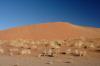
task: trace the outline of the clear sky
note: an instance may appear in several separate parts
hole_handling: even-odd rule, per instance
[[[100,27],[100,0],[0,0],[0,29],[7,29],[13,27],[26,25],[33,24],[43,23],[50,22],[62,21],[66,22],[70,22],[74,24],[81,25],[97,27]]]

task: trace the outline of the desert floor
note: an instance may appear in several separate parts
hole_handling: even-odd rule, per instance
[[[4,56],[6,55],[0,56],[0,66],[100,66],[100,53],[94,53],[96,52],[92,53],[89,53],[89,55],[81,57],[77,56],[65,55],[60,55],[56,57],[39,57],[25,56]]]

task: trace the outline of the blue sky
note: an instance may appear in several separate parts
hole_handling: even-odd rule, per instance
[[[13,27],[26,25],[33,24],[43,23],[50,22],[54,22],[61,21],[68,22],[78,25],[83,25],[87,26],[100,27],[100,0],[0,0],[0,28],[1,30],[6,29]]]

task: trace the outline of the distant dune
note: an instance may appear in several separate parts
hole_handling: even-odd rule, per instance
[[[35,24],[27,26],[18,27],[5,30],[0,31],[0,39],[8,40],[9,38],[9,40],[14,39],[31,39],[38,40],[45,39],[52,40],[56,40],[60,39],[61,40],[69,38],[81,37],[92,38],[100,38],[100,28],[86,27],[74,25],[66,22],[48,22],[50,23],[40,24]]]

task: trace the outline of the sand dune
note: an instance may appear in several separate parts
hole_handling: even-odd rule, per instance
[[[26,26],[24,26],[12,28],[5,30],[0,31],[0,66],[35,66],[55,66],[85,66],[83,65],[90,66],[100,66],[100,28],[87,27],[83,26],[74,25],[66,22],[57,22],[51,23],[52,22],[48,23],[42,24],[37,24]],[[84,37],[85,39],[82,38]],[[28,40],[31,39],[33,40]],[[71,38],[73,39],[70,39]],[[89,38],[91,39],[88,39]],[[15,40],[16,39],[18,40]]]
[[[86,27],[74,25],[67,22],[56,22],[52,23],[54,22],[48,22],[50,23],[41,24],[37,24],[26,26],[24,26],[12,28],[5,30],[0,31],[0,39],[8,39],[6,40],[11,39],[20,39],[18,38],[26,39],[30,39],[39,40],[44,39],[53,40],[57,39],[55,40],[60,39],[62,39],[60,40],[65,39],[66,39],[70,37],[70,38],[84,36],[82,37],[95,38],[100,38],[100,28]]]

